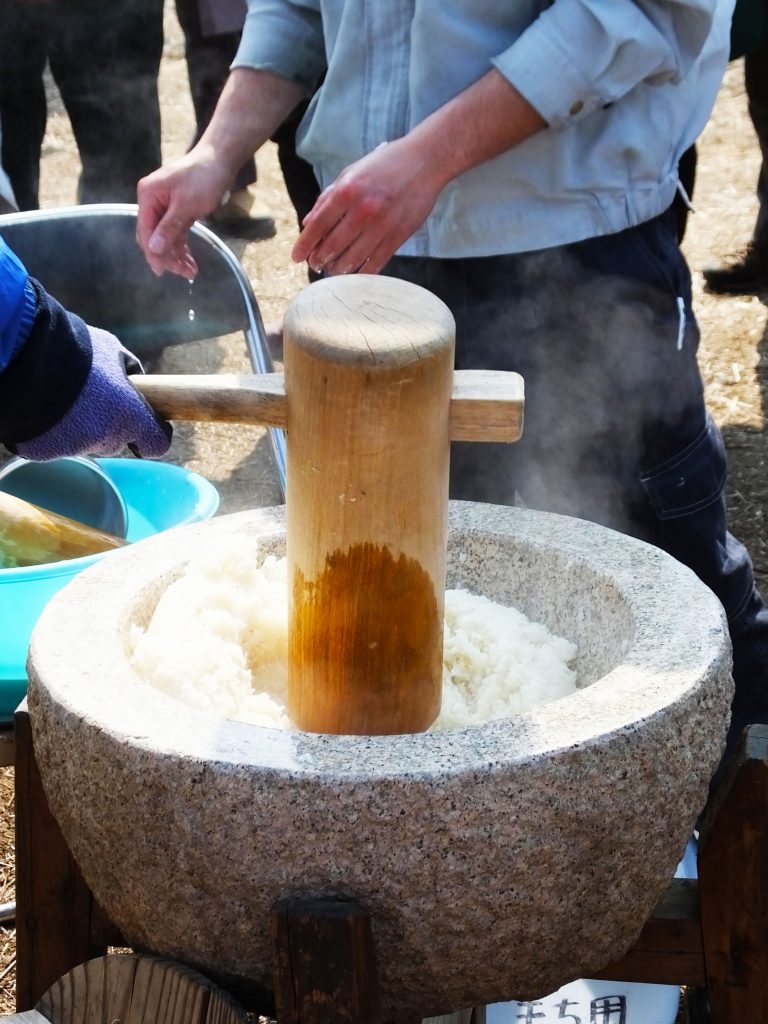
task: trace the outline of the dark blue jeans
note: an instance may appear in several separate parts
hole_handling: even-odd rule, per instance
[[[768,722],[768,611],[754,585],[752,566],[745,548],[727,531],[725,503],[726,457],[721,435],[706,411],[697,359],[699,332],[691,307],[690,274],[678,247],[675,216],[671,211],[646,224],[616,234],[539,252],[459,260],[395,258],[383,272],[421,284],[447,302],[457,322],[456,367],[516,370],[526,379],[525,435],[517,445],[454,444],[451,463],[451,497],[526,506],[585,518],[649,541],[689,566],[716,594],[726,610],[734,652],[735,697],[730,745],[748,722]]]

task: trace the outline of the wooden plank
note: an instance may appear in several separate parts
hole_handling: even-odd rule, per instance
[[[756,1023],[768,1021],[768,821],[768,726],[752,726],[746,732],[733,764],[713,802],[713,809],[701,838],[698,861],[704,953],[712,1024],[732,1024],[737,1021]]]
[[[373,942],[368,914],[360,905],[351,901],[308,899],[291,899],[277,903],[272,914],[275,996],[278,1022],[284,1024],[381,1024],[380,1000]]]
[[[450,438],[454,441],[486,442],[490,441],[509,443],[519,440],[523,431],[524,407],[524,385],[522,376],[512,371],[456,370],[453,376],[453,385],[450,409]]]
[[[172,965],[173,969],[169,970],[168,962],[142,958],[137,969],[130,1014],[123,1018],[127,1024],[143,1024],[150,1021],[154,1024],[184,1024],[205,1024],[206,1016],[211,989],[200,984],[199,977],[177,965]]]
[[[92,943],[90,936],[91,895],[51,813],[44,793],[34,753],[30,723],[25,701],[16,712],[14,720],[15,742],[16,923],[17,977],[16,1007],[18,1011],[30,1010],[47,988],[76,964],[106,951]]]
[[[0,767],[8,767],[14,765],[15,755],[15,738],[12,725],[6,725],[0,725]]]
[[[109,1024],[115,1020],[125,1024],[247,1024],[247,1014],[229,996],[205,978],[181,964],[155,957],[130,954],[111,954],[79,965],[54,983],[38,1002],[38,1009],[51,1024]],[[29,1024],[41,1024],[32,1020]]]
[[[650,919],[646,923],[639,937],[625,956],[595,974],[596,978],[621,981],[679,985],[702,986],[706,981],[699,909],[699,884],[696,880],[673,879]]]

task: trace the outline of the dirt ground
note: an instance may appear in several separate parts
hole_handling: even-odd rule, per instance
[[[701,268],[742,247],[749,240],[756,213],[755,185],[759,164],[759,152],[746,111],[742,64],[730,66],[711,120],[701,139],[695,201],[684,248],[694,275],[695,305],[702,332],[700,361],[711,411],[724,433],[730,461],[729,505],[731,530],[750,548],[759,581],[768,581],[768,539],[762,530],[766,506],[768,441],[765,412],[768,384],[768,338],[765,297],[716,297],[703,292]],[[263,430],[208,424],[178,427],[169,458],[209,477],[221,491],[221,513],[278,503],[281,498]],[[282,183],[274,149],[270,143],[258,156],[260,192],[274,213],[278,232],[273,239],[245,244],[235,239],[227,239],[240,257],[254,287],[265,323],[279,319],[288,301],[306,282],[304,270],[291,263],[289,252],[296,234],[295,218]],[[192,117],[180,29],[168,4],[165,50],[160,79],[164,160],[182,152],[192,132]],[[41,206],[73,205],[80,162],[66,116],[53,92],[41,173]],[[248,372],[249,366],[241,336],[166,350],[153,372]],[[12,769],[0,769],[0,904],[14,899]],[[14,1009],[14,929],[0,927],[0,1013]]]

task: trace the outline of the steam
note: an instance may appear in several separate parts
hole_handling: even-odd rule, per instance
[[[680,293],[687,294],[687,277],[658,289],[664,271],[639,248],[630,278],[608,265],[588,267],[571,253],[558,250],[476,261],[478,273],[506,273],[509,298],[498,305],[499,282],[489,281],[488,298],[470,324],[466,314],[457,316],[457,365],[515,370],[524,376],[526,401],[523,439],[514,446],[455,444],[452,452],[451,497],[518,505],[584,518],[649,540],[635,510],[648,507],[641,475],[677,453],[679,428],[694,409],[701,409],[701,383],[694,355],[698,337],[691,323],[681,332]],[[590,251],[586,242],[588,260],[605,259],[605,249]],[[666,423],[662,443],[653,424]]]

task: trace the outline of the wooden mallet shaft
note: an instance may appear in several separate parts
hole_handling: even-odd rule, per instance
[[[326,279],[301,292],[286,311],[283,346],[289,411],[286,502],[289,594],[289,716],[306,731],[375,735],[424,731],[440,709],[449,457],[449,423],[455,328],[451,314],[442,302],[421,288],[394,279],[365,275]]]

